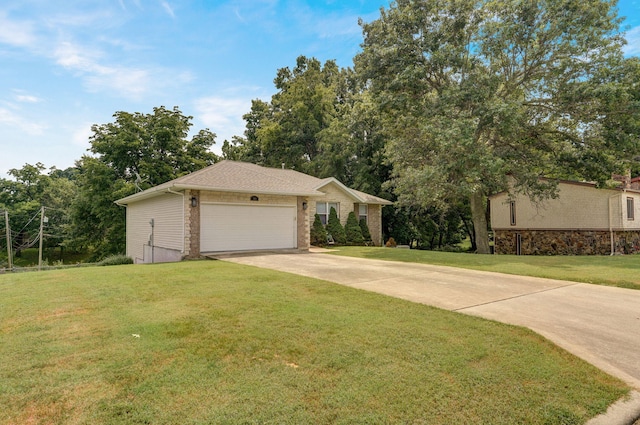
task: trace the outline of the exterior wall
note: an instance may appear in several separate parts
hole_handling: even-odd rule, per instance
[[[306,249],[308,250],[311,244],[310,241],[310,217],[309,213],[310,207],[308,198],[302,197],[297,197],[297,249]],[[303,205],[307,205],[307,209],[305,210]]]
[[[344,190],[334,183],[331,183],[321,189],[326,195],[322,197],[318,197],[309,202],[309,220],[312,225],[316,212],[316,202],[338,202],[340,206],[339,218],[342,225],[345,226],[347,221],[348,215],[351,211],[355,212],[357,218],[359,213],[358,208],[360,204],[354,202],[352,198],[347,195]],[[382,246],[382,205],[368,204],[368,225],[374,245],[378,246]]]
[[[308,212],[312,209],[309,201],[305,198],[292,196],[280,195],[273,195],[227,192],[199,191],[187,191],[185,198],[185,209],[193,211],[190,215],[190,222],[185,224],[188,236],[185,240],[186,246],[189,246],[189,258],[197,258],[200,254],[200,206],[204,203],[221,203],[236,204],[259,205],[278,205],[297,206],[297,249],[308,249],[310,245],[310,229]],[[190,201],[192,195],[198,197],[198,206],[194,208],[190,206]],[[308,209],[304,211],[302,205],[304,201],[308,202]],[[259,201],[251,201],[251,196],[257,196]]]
[[[559,183],[559,197],[555,199],[549,199],[537,205],[529,200],[525,195],[518,195],[514,197],[516,208],[516,224],[512,226],[510,222],[510,210],[508,194],[500,194],[491,197],[491,224],[493,229],[589,229],[608,230],[611,225],[614,229],[623,228],[633,228],[640,229],[640,216],[636,213],[634,222],[628,222],[622,218],[626,216],[626,196],[638,198],[635,203],[636,209],[640,208],[640,195],[636,193],[625,193],[615,190],[597,189],[589,185]]]
[[[144,247],[150,243],[152,230],[149,220],[154,219],[153,238],[153,246],[183,253],[184,251],[184,227],[183,196],[175,194],[167,193],[156,197],[144,200],[127,205],[127,214],[126,252],[136,263],[152,261],[149,258],[145,259]]]
[[[368,207],[368,225],[374,245],[377,246],[382,246],[382,205],[371,205],[371,203]]]
[[[355,208],[353,199],[345,193],[343,189],[337,186],[334,182],[322,187],[321,191],[326,193],[326,195],[321,197],[316,197],[310,204],[310,217],[314,217],[316,213],[316,202],[337,202],[340,204],[339,209],[340,209],[339,214],[340,221],[343,226],[346,224],[349,212],[354,211]]]
[[[196,190],[187,190],[185,194],[183,207],[185,211],[185,257],[192,259],[200,257],[200,192]],[[197,205],[193,208],[191,199],[195,197]]]
[[[611,237],[613,233],[614,253],[621,254],[631,254],[640,253],[640,230],[628,231],[588,230],[517,230],[495,230],[495,254],[517,254],[517,235],[519,234],[521,239],[520,254],[525,255],[607,255],[611,254]]]

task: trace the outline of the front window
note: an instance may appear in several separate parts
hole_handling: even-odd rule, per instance
[[[328,221],[331,209],[331,207],[335,209],[339,219],[340,216],[339,203],[331,202],[316,202],[316,213],[318,214],[323,225],[327,225]]]
[[[368,205],[364,204],[359,204],[359,218],[358,216],[359,221],[364,219],[367,224],[368,222]]]
[[[630,197],[628,197],[627,200],[627,219],[630,220],[634,220],[634,198]]]

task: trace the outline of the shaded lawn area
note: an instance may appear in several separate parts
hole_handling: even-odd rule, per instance
[[[34,273],[0,275],[0,423],[208,424],[273,423],[357,424],[386,423],[455,424],[578,424],[606,410],[607,406],[628,392],[627,386],[528,330],[303,277],[217,261],[73,269]]]
[[[524,256],[502,255],[483,255],[468,253],[460,253],[373,247],[339,247],[331,249],[331,253],[339,255],[373,259],[420,263],[455,267],[520,275],[614,286],[631,289],[640,289],[640,255],[610,256]]]

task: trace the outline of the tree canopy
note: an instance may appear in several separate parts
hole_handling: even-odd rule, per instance
[[[112,123],[92,126],[93,134],[90,138],[92,156],[85,155],[77,162],[79,190],[73,211],[74,230],[76,243],[94,249],[94,259],[125,252],[125,210],[114,204],[115,200],[203,168],[217,161],[217,156],[209,150],[215,141],[215,135],[207,129],[201,130],[188,140],[192,117],[186,116],[176,107],[171,110],[157,106],[151,114],[116,112]]]
[[[540,180],[540,176],[561,177],[599,165],[597,153],[606,145],[609,153],[619,153],[622,147],[606,138],[602,131],[603,117],[615,115],[618,106],[607,101],[607,95],[619,88],[614,77],[606,88],[600,86],[603,70],[616,68],[622,61],[619,20],[612,2],[596,0],[551,0],[536,2],[509,0],[480,1],[460,0],[441,2],[397,0],[375,22],[361,23],[364,34],[363,52],[356,57],[356,69],[368,83],[371,93],[384,116],[384,126],[387,137],[386,152],[394,168],[393,186],[401,202],[408,205],[447,207],[461,199],[469,199],[479,252],[488,252],[486,197],[490,193],[507,188],[507,175],[513,179],[514,189],[536,197],[551,196],[555,187]],[[610,177],[611,168],[625,168],[623,161],[597,168],[599,182]],[[631,150],[638,152],[636,142],[629,141]],[[582,167],[569,167],[580,162]]]

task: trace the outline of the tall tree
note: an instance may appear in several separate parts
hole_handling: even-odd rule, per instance
[[[111,254],[122,253],[125,247],[125,216],[124,209],[115,205],[113,201],[138,191],[157,185],[202,168],[215,162],[218,157],[208,149],[215,143],[215,134],[207,129],[201,130],[188,140],[192,117],[186,116],[176,107],[171,110],[158,106],[151,114],[115,112],[115,122],[92,126],[93,134],[90,138],[92,156],[85,156],[77,162],[79,189],[78,197],[74,205],[73,218],[76,242],[94,250],[94,260]]]
[[[268,103],[258,100],[253,101],[251,111],[244,116],[247,126],[244,138],[235,138],[232,144],[226,144],[224,150],[226,157],[249,161],[268,166],[279,167],[283,162],[288,167],[314,175],[318,175],[317,158],[320,151],[318,137],[319,133],[330,125],[336,114],[336,105],[339,100],[336,95],[336,89],[341,73],[334,60],[321,64],[317,59],[301,56],[296,59],[296,66],[292,69],[286,67],[278,70],[274,82],[277,92]]]
[[[215,162],[218,157],[208,149],[215,143],[215,134],[206,129],[200,131],[189,140],[188,137],[193,117],[184,115],[176,106],[171,111],[162,106],[154,108],[152,114],[132,113],[120,111],[114,114],[115,122],[92,126],[91,146],[90,151],[98,156],[100,161],[112,168],[118,177],[130,181],[138,180],[145,188],[163,183],[184,174],[195,171]]]
[[[384,113],[384,124],[388,135],[387,154],[394,167],[394,185],[400,201],[408,205],[445,207],[461,199],[468,199],[471,209],[478,253],[489,253],[485,200],[491,192],[507,188],[507,176],[511,176],[517,190],[535,197],[552,196],[555,186],[538,179],[541,175],[560,177],[567,174],[567,158],[579,157],[582,161],[593,162],[587,153],[595,152],[600,139],[585,136],[599,131],[601,114],[593,114],[596,105],[604,106],[596,89],[598,73],[621,60],[621,44],[614,2],[597,0],[549,0],[534,2],[514,0],[466,0],[438,1],[397,0],[372,23],[361,23],[365,38],[362,52],[356,59],[356,69],[368,80],[374,97]],[[602,179],[612,170],[600,170]]]

